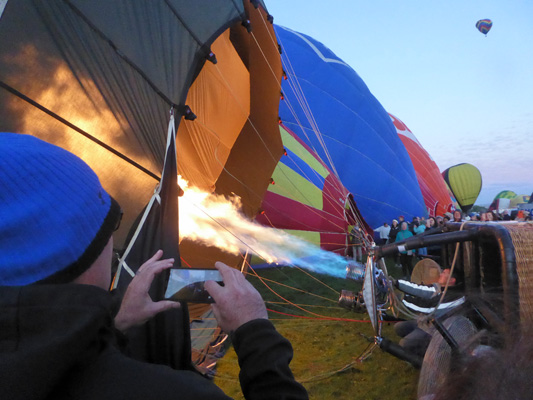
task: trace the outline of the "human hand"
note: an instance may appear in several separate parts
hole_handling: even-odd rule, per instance
[[[120,309],[115,318],[115,327],[123,332],[132,327],[142,324],[161,312],[173,308],[177,308],[181,307],[180,303],[166,300],[154,302],[148,292],[156,275],[164,270],[172,267],[174,263],[174,259],[168,259],[160,260],[163,254],[163,250],[158,250],[153,257],[146,261],[138,270],[135,276],[129,285],[122,301]]]
[[[268,319],[268,314],[263,300],[261,296],[251,283],[247,281],[241,272],[221,262],[216,262],[215,267],[220,271],[225,286],[221,286],[213,281],[205,281],[205,287],[211,296],[216,301],[211,306],[218,323],[222,330],[227,333],[231,333],[247,322],[256,319]]]

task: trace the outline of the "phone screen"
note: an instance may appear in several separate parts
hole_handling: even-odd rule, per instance
[[[197,303],[212,303],[215,302],[204,287],[204,282],[210,280],[222,282],[222,277],[217,269],[201,269],[177,268],[175,269],[170,269],[170,274],[165,297],[167,299],[177,301],[183,301]]]

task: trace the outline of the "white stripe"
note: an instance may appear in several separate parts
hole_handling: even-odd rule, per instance
[[[310,41],[304,36],[303,35],[288,28],[281,26],[278,25],[278,27],[290,32],[302,39],[305,43],[309,45],[314,52],[325,62],[330,63],[337,63],[345,66],[351,69],[349,65],[342,61],[337,59],[329,58],[323,55],[323,53]]]
[[[402,300],[405,306],[415,311],[427,314],[432,313],[435,309],[435,307],[431,307],[427,308],[424,307],[420,307],[414,304],[410,303],[405,300]],[[444,310],[448,309],[453,308],[464,303],[466,298],[462,297],[461,298],[451,302],[447,303],[443,303],[439,305],[438,310]]]
[[[419,285],[409,281],[399,280],[400,284],[413,288],[417,290],[426,291],[434,293],[436,292],[436,290],[434,286]]]
[[[134,245],[155,201],[161,204],[160,192],[161,188],[160,183],[158,183],[155,188],[152,196],[145,210],[141,220],[137,227],[135,232],[122,256],[119,261],[117,272],[113,284],[113,289],[116,289],[118,285],[122,270],[126,270],[132,277],[136,275],[127,264],[125,261]],[[174,116],[171,112],[167,136],[167,142],[166,153],[168,151],[171,141],[173,141],[175,136],[175,131]],[[164,174],[165,166],[163,166],[161,181],[162,182]],[[165,154],[165,165],[167,158]]]

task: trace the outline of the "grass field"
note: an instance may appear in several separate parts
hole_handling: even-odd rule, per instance
[[[290,365],[298,381],[304,384],[308,391],[311,399],[322,400],[337,399],[360,399],[399,400],[416,399],[416,390],[418,371],[409,364],[399,360],[377,348],[362,362],[357,361],[371,343],[367,340],[373,336],[371,325],[368,321],[368,315],[346,310],[337,305],[340,290],[345,289],[357,292],[361,288],[355,282],[326,276],[310,275],[306,272],[292,267],[257,270],[262,281],[251,273],[248,278],[261,293],[267,304],[270,318],[281,333],[292,342],[295,357]],[[243,399],[238,382],[238,363],[233,349],[229,349],[226,355],[219,361],[215,381],[227,394],[237,399]],[[391,326],[383,326],[383,336],[398,342]]]

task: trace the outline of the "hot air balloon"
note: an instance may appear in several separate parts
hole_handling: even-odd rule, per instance
[[[365,224],[359,213],[355,204],[350,199],[349,193],[339,180],[326,165],[304,142],[281,123],[280,130],[285,151],[272,175],[272,181],[263,199],[261,210],[256,220],[264,225],[284,230],[294,236],[298,237],[315,244],[322,249],[331,251],[344,256],[347,251],[347,238],[351,227],[356,222],[363,226],[366,232],[372,232],[371,228]]]
[[[160,247],[166,255],[198,267],[213,264],[218,258],[236,266],[238,256],[227,256],[210,249],[203,251],[190,242],[178,250],[178,172],[195,185],[222,194],[234,193],[242,197],[243,211],[251,218],[256,214],[283,148],[277,125],[281,63],[277,47],[272,46],[273,26],[262,2],[225,0],[199,3],[173,0],[145,2],[96,1],[36,2],[22,0],[3,2],[0,9],[0,130],[32,134],[77,154],[97,172],[104,186],[124,209],[124,219],[115,242],[122,255],[116,283],[119,290],[132,279],[127,271],[134,271]],[[183,368],[190,364],[187,313],[185,309],[173,311],[142,332],[132,341],[139,358]],[[161,276],[153,286],[152,298],[161,299],[166,277]]]
[[[522,195],[518,195],[510,200],[510,208],[515,208],[520,204],[527,204],[529,201],[531,196],[523,194]]]
[[[489,32],[491,28],[493,23],[492,22],[490,19],[482,19],[478,21],[477,21],[475,26],[476,26],[477,29],[486,36],[488,32]]]
[[[508,190],[503,190],[498,193],[494,198],[492,202],[489,207],[490,211],[494,210],[499,211],[497,210],[503,209],[510,208],[510,203],[511,199],[515,198],[517,195],[514,191]]]
[[[481,174],[475,166],[467,163],[461,163],[446,169],[442,174],[463,212],[468,212],[475,202],[481,190],[482,184],[482,179]]]
[[[290,129],[322,159],[352,195],[363,217],[370,226],[378,226],[401,215],[407,218],[426,215],[426,209],[412,163],[387,113],[362,80],[353,69],[321,43],[311,37],[276,25],[276,33],[282,49],[282,60],[287,79],[282,81],[284,100],[280,102],[279,114],[284,124]]]
[[[507,199],[511,199],[517,196],[517,195],[514,191],[508,190],[503,190],[505,191],[501,191],[493,198],[495,199],[499,199],[503,198]]]
[[[436,164],[428,153],[405,124],[396,117],[389,113],[397,132],[405,147],[412,161],[428,212],[430,216],[442,215],[452,209],[453,203],[449,195],[448,189],[444,180]]]

